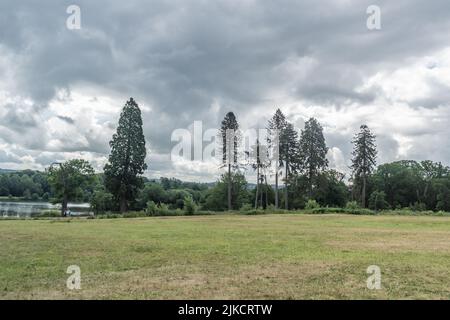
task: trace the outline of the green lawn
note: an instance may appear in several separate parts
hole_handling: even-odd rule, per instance
[[[65,298],[109,299],[113,298],[152,299],[267,299],[301,299],[416,298],[423,299],[435,298],[450,299],[450,217],[369,216],[331,215],[296,215],[286,214],[253,216],[227,215],[190,217],[172,217],[125,219],[21,220],[0,221],[0,299],[52,299]],[[370,290],[366,288],[366,270],[369,265],[378,265],[382,272],[382,290]],[[69,265],[80,265],[82,278],[81,289],[72,291],[66,288],[66,270]]]

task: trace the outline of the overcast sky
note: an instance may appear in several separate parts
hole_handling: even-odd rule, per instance
[[[342,171],[348,171],[351,148],[350,140],[361,124],[366,124],[376,133],[379,150],[378,163],[403,159],[432,160],[450,165],[450,0],[401,0],[391,1],[335,0],[249,1],[245,0],[201,1],[175,0],[159,1],[29,1],[1,0],[0,5],[0,168],[42,170],[52,162],[78,157],[89,160],[97,170],[101,170],[109,152],[108,143],[115,130],[121,108],[133,96],[142,110],[148,153],[148,177],[170,176],[193,181],[214,181],[217,173],[215,166],[208,163],[170,161],[169,152],[177,144],[170,139],[174,129],[187,128],[196,120],[202,121],[204,129],[217,128],[226,112],[234,111],[242,128],[263,127],[278,106],[299,130],[310,116],[317,118],[323,126],[329,152],[330,166]],[[67,7],[76,3],[81,9],[81,30],[70,30],[66,27]],[[373,4],[381,7],[381,30],[368,30],[366,23],[368,6]]]

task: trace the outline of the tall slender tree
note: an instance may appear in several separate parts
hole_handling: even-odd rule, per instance
[[[262,186],[265,180],[266,185],[267,185],[267,181],[265,171],[270,165],[268,150],[267,146],[261,144],[258,138],[255,145],[252,148],[249,154],[250,162],[251,167],[256,171],[256,182],[255,209],[258,208],[258,195],[260,195],[260,206],[263,207],[262,199],[263,195],[263,191]],[[267,193],[267,186],[266,186],[265,190]],[[266,199],[267,201],[267,194]]]
[[[143,180],[141,176],[147,168],[145,161],[146,156],[145,139],[143,132],[141,112],[137,103],[131,98],[126,103],[120,116],[117,132],[114,134],[110,143],[111,151],[108,162],[104,168],[105,180],[105,184],[107,188],[115,197],[119,204],[121,213],[128,211],[128,204],[135,199],[138,189],[143,185]]]
[[[280,134],[280,154],[279,161],[280,159],[280,164],[284,169],[284,197],[285,209],[288,210],[289,209],[288,196],[288,191],[289,179],[291,175],[297,173],[298,163],[298,157],[299,149],[298,134],[292,124],[286,121],[286,125]]]
[[[301,171],[308,177],[309,197],[312,197],[314,181],[318,174],[328,167],[328,161],[326,157],[328,150],[323,133],[323,129],[319,122],[314,117],[305,122],[305,128],[301,131],[299,154]]]
[[[238,166],[238,156],[239,134],[238,135],[239,126],[236,118],[233,112],[228,112],[221,123],[220,134],[222,142],[222,166],[226,166],[228,171],[227,187],[228,191],[228,210],[232,210],[232,183],[231,174],[232,170]]]
[[[361,204],[364,209],[366,205],[366,190],[367,178],[372,172],[376,165],[377,148],[375,142],[375,135],[371,133],[367,125],[361,125],[359,134],[357,133],[352,141],[353,144],[352,161],[351,169],[353,170],[353,174],[357,185],[360,183],[362,184],[361,195]]]
[[[280,109],[277,109],[273,117],[269,120],[268,125],[268,143],[269,147],[272,151],[275,174],[275,207],[278,208],[279,206],[279,201],[278,188],[280,169],[279,153],[280,145],[279,143],[280,139],[280,133],[285,129],[287,124],[286,119],[284,115]]]

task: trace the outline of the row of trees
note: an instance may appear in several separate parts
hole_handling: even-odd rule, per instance
[[[284,208],[289,209],[293,207],[289,202],[289,195],[294,190],[294,201],[298,202],[299,198],[318,198],[324,182],[343,186],[344,175],[334,170],[329,170],[327,156],[328,150],[323,133],[323,128],[315,118],[309,118],[299,136],[293,125],[286,118],[279,108],[268,122],[267,129],[266,144],[261,144],[259,136],[251,151],[246,153],[251,162],[247,163],[256,173],[256,193],[254,207],[263,207],[263,185],[267,192],[268,185],[267,180],[267,175],[273,175],[275,179],[274,202],[275,209],[279,207],[279,182],[280,176],[284,182]],[[375,166],[377,153],[375,142],[375,137],[364,124],[353,140],[354,148],[351,168],[353,172],[354,191],[359,190],[357,197],[361,200],[362,207],[366,207],[367,181]],[[227,187],[228,199],[228,209],[232,210],[233,179],[231,179],[232,170],[238,171],[243,167],[242,163],[238,163],[239,125],[234,114],[230,111],[224,118],[220,131],[222,138],[222,165],[228,167]]]
[[[368,206],[375,209],[413,207],[419,209],[450,210],[450,169],[441,164],[430,162],[400,161],[376,166],[377,149],[374,136],[366,125],[362,125],[352,141],[353,145],[351,168],[352,174],[347,183],[344,174],[328,167],[327,148],[322,126],[315,118],[310,118],[299,134],[278,108],[267,124],[267,136],[258,137],[242,159],[237,153],[241,143],[238,120],[232,112],[227,113],[221,124],[219,132],[221,138],[222,168],[227,169],[215,185],[180,182],[180,180],[163,178],[149,182],[142,176],[147,167],[145,162],[146,154],[145,139],[143,134],[141,112],[136,102],[131,98],[125,105],[120,116],[118,127],[110,142],[111,152],[103,173],[96,174],[88,161],[78,159],[52,164],[45,173],[27,171],[0,175],[0,195],[22,196],[26,194],[44,198],[44,195],[62,203],[62,213],[66,210],[68,201],[89,199],[95,212],[112,211],[142,210],[148,203],[167,204],[173,209],[181,209],[186,202],[195,203],[205,210],[236,210],[244,207],[299,209],[304,208],[307,202],[313,199],[321,205],[343,207],[348,201],[355,200],[364,208]],[[254,170],[256,177],[254,188],[247,183],[243,170]],[[274,178],[274,185],[268,183]]]

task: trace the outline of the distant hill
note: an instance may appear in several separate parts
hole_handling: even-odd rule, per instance
[[[17,172],[17,170],[5,169],[0,168],[0,174],[5,173],[10,173]]]

